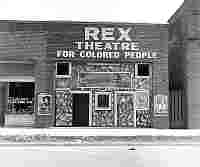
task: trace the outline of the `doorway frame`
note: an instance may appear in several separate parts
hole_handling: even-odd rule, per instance
[[[89,94],[89,105],[88,103],[89,107],[89,127],[93,126],[92,125],[92,92],[91,91],[87,91],[75,90],[71,90],[70,92],[72,95],[73,97],[73,94]]]

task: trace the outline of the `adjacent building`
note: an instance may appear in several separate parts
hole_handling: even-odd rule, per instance
[[[200,128],[200,116],[199,111],[200,107],[199,96],[200,70],[199,58],[200,48],[200,13],[200,1],[196,0],[185,0],[183,4],[169,20],[169,82],[169,88],[171,96],[170,101],[170,120],[172,128]]]

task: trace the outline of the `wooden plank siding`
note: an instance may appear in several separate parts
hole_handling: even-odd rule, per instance
[[[22,60],[32,60],[40,58],[46,47],[46,38],[45,40],[46,33],[44,32],[0,32],[0,60],[15,60],[13,61]]]
[[[95,27],[125,27],[123,28],[131,27],[134,29],[130,35],[135,41],[139,42],[141,48],[145,48],[153,52],[158,52],[158,59],[154,60],[148,60],[148,62],[152,64],[153,78],[152,77],[153,90],[151,95],[152,97],[160,94],[168,96],[169,94],[168,65],[168,25],[164,24],[154,24],[120,23],[109,23],[97,22],[93,23],[81,22],[49,22],[15,21],[5,22],[1,21],[0,25],[2,25],[2,33],[0,33],[0,61],[8,61],[12,60],[19,61],[32,61],[34,65],[30,70],[28,66],[26,75],[34,75],[36,78],[36,93],[46,90],[52,93],[56,87],[53,84],[54,79],[55,62],[59,60],[56,57],[56,52],[58,49],[73,48],[72,43],[75,41],[84,41],[84,27],[90,26]],[[168,114],[161,114],[157,115],[153,114],[154,121],[153,126],[155,128],[169,128],[169,119]],[[48,117],[35,117],[38,123],[45,127],[53,124],[52,123],[53,116]],[[127,60],[128,63],[145,62],[142,60]],[[42,65],[39,65],[41,59],[41,63],[44,63],[45,69],[43,74],[42,70]],[[151,109],[152,113],[154,110],[153,101],[152,99]],[[126,60],[121,60],[117,63],[122,63]],[[44,88],[46,83],[48,88]],[[117,41],[108,41],[112,43]],[[115,60],[110,61],[115,63]],[[25,66],[23,70],[26,70]]]
[[[169,99],[170,104],[170,108],[169,112],[170,118],[170,128],[175,129],[180,129],[185,128],[185,124],[184,111],[184,106],[183,91],[181,90],[172,90],[174,91],[170,91],[170,97],[169,95],[170,101]]]

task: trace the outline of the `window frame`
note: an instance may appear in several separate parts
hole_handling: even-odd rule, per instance
[[[70,62],[62,61],[58,61],[60,62],[56,62],[56,73],[55,71],[56,75],[56,78],[70,78],[72,73],[72,63]],[[58,63],[68,63],[69,70],[69,74],[67,75],[58,75],[57,72],[58,67]]]
[[[112,101],[111,94],[112,96],[111,92],[96,92],[95,95],[95,110],[112,110],[112,104],[111,99]],[[100,95],[108,95],[109,97],[109,106],[107,107],[99,107],[98,104],[98,96]]]
[[[151,74],[150,63],[136,63],[135,66],[135,75],[136,79],[137,77],[146,78],[150,77]],[[149,75],[148,76],[144,75],[138,75],[138,65],[140,64],[147,64],[149,69]]]

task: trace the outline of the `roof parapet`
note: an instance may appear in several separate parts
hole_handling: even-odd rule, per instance
[[[184,12],[186,8],[186,0],[184,0],[184,1],[181,5],[171,17],[169,18],[168,23],[171,24],[177,20],[181,15],[182,17],[182,15]]]

